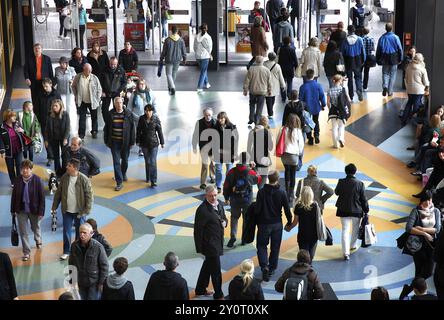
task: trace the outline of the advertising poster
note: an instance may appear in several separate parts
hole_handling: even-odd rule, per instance
[[[179,36],[184,40],[186,48],[186,52],[189,53],[190,51],[190,34],[189,30],[190,28],[189,24],[178,24],[168,23],[168,34],[171,35],[172,33],[171,31],[173,26],[175,26],[177,27]]]
[[[89,21],[86,25],[87,50],[88,49],[89,51],[92,47],[92,43],[98,40],[100,44],[102,49],[106,51],[108,50],[107,45],[108,45],[107,28],[107,23],[105,22],[96,22],[90,23]]]
[[[145,51],[145,24],[143,23],[124,23],[124,40],[125,42],[129,41],[134,49],[137,51]]]
[[[236,35],[235,39],[236,43],[236,53],[251,53],[251,32],[252,24],[236,24]]]

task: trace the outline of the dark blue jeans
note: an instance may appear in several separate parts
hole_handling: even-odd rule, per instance
[[[114,175],[117,185],[121,185],[123,181],[123,177],[126,176],[128,165],[129,152],[129,148],[124,148],[122,142],[112,141],[111,147],[112,157],[113,159]]]
[[[79,286],[79,293],[82,300],[100,300],[100,294],[98,290],[97,284],[95,284],[89,287],[85,287]]]
[[[346,70],[346,74],[348,78],[348,87],[350,99],[353,99],[354,94],[353,79],[353,75],[354,77],[356,88],[356,92],[362,94],[363,87],[362,76],[361,68],[357,67],[354,69],[348,69]]]
[[[200,74],[198,82],[198,86],[196,86],[200,89],[203,89],[208,83],[208,75],[207,70],[208,72],[209,59],[197,59],[197,61],[200,67]]]
[[[63,253],[66,254],[70,254],[71,239],[73,222],[75,226],[75,240],[79,240],[79,227],[86,221],[85,217],[79,218],[77,218],[77,213],[71,213],[67,212],[63,214]]]
[[[22,152],[18,152],[11,158],[5,157],[6,167],[7,165],[8,174],[12,185],[17,177],[21,175],[20,170],[21,163],[23,159],[23,154]]]
[[[142,147],[142,151],[144,155],[145,164],[146,178],[146,182],[152,182],[156,183],[157,181],[157,159],[158,147],[152,148],[148,148]]]
[[[419,94],[408,94],[408,100],[405,107],[402,119],[402,123],[406,123],[411,117],[414,113],[416,113],[418,109],[422,102],[423,95]]]
[[[289,100],[291,97],[291,92],[293,88],[293,77],[284,77],[284,79],[286,83],[286,96],[285,98],[282,94],[282,101],[285,102],[287,97]],[[281,93],[285,93],[284,91]]]
[[[257,124],[258,124],[261,116],[265,101],[265,96],[259,95],[255,95],[251,93],[250,92],[249,99],[249,104],[250,108],[249,121],[251,121]]]
[[[279,254],[282,237],[283,226],[282,223],[277,223],[273,224],[259,224],[257,234],[257,252],[260,268],[264,269],[268,267],[269,270],[275,270],[278,265]],[[271,238],[271,248],[269,258],[267,252],[267,247],[270,241]]]

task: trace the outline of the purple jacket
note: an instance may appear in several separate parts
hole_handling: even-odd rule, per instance
[[[44,216],[45,208],[45,198],[44,187],[41,179],[36,175],[34,173],[28,187],[30,204],[30,208],[31,214],[39,215],[40,216]],[[16,177],[11,197],[11,213],[18,213],[24,210],[23,195],[24,186],[25,184],[23,180],[22,176]]]

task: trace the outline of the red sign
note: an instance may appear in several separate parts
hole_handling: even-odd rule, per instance
[[[128,41],[130,42],[133,48],[137,51],[145,51],[145,24],[143,23],[124,23],[124,36],[125,42]]]

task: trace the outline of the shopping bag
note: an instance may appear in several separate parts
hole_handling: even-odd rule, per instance
[[[319,205],[316,204],[317,208],[316,213],[317,217],[317,232],[318,240],[321,241],[326,241],[327,237],[327,233],[326,228],[321,211]]]
[[[377,241],[377,237],[374,225],[372,224],[369,224],[365,225],[365,244],[368,245],[372,245],[376,243]]]
[[[326,228],[326,238],[325,245],[328,246],[332,246],[333,244],[333,239],[332,234],[329,228],[327,226]]]
[[[285,139],[286,129],[287,128],[283,127],[280,134],[278,142],[276,146],[276,157],[281,157],[285,152]]]

